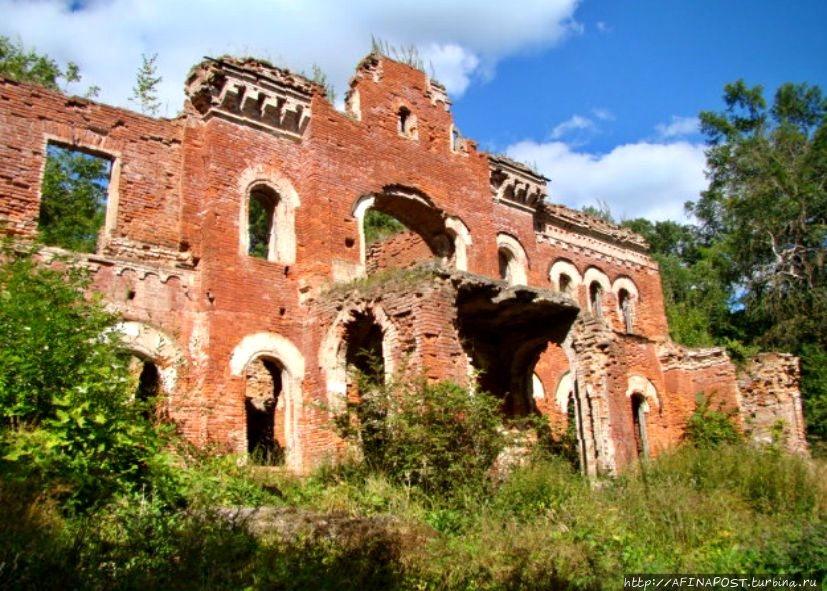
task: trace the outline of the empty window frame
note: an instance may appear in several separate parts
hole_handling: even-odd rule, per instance
[[[603,295],[603,289],[599,282],[593,281],[589,286],[589,301],[593,317],[597,319],[603,319],[603,309],[602,305]]]
[[[265,186],[259,186],[250,190],[247,207],[247,252],[249,256],[271,260],[275,260],[276,230],[276,209],[278,202],[278,195],[271,189]]]
[[[634,435],[636,451],[638,456],[644,458],[649,457],[649,444],[647,432],[646,417],[646,413],[648,410],[648,405],[644,396],[638,392],[631,395],[631,403]]]
[[[101,230],[107,226],[110,182],[113,166],[113,158],[49,142],[46,152],[46,159],[41,186],[41,197],[38,226],[40,240],[45,244],[79,252],[96,252]],[[115,219],[112,214],[108,219]]]
[[[621,288],[618,292],[618,303],[622,318],[623,325],[625,332],[631,334],[634,330],[634,307],[632,295],[625,289]]]

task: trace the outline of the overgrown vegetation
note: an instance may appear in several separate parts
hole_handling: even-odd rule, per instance
[[[111,331],[116,319],[100,306],[84,300],[85,278],[82,271],[70,268],[59,270],[37,265],[28,253],[21,254],[6,248],[1,254],[5,261],[0,267],[0,475],[6,483],[54,491],[65,506],[80,511],[92,509],[118,495],[150,489],[164,480],[165,460],[161,450],[164,439],[148,419],[145,406],[133,399],[137,381],[128,373],[127,360],[117,347],[117,336]]]
[[[365,240],[366,244],[371,244],[380,241],[404,231],[406,227],[394,217],[378,210],[371,208],[366,213],[364,217],[364,224]]]
[[[399,46],[394,45],[386,40],[371,35],[371,52],[376,53],[400,62],[424,72],[425,68],[424,62],[420,55],[418,47],[414,44]]]
[[[359,381],[360,400],[348,402],[346,409],[335,418],[339,434],[360,450],[365,470],[383,475],[396,484],[416,487],[426,494],[449,498],[470,489],[478,489],[488,476],[492,465],[505,443],[498,400],[483,392],[470,395],[466,388],[450,382],[430,384],[422,378],[399,383],[384,384],[384,375],[361,374]]]

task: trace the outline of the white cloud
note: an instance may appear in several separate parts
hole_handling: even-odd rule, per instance
[[[436,78],[450,90],[453,96],[461,96],[471,82],[471,77],[479,65],[480,61],[476,55],[463,47],[454,43],[442,45],[433,43],[420,50],[421,55],[426,64],[430,64],[438,74]]]
[[[697,117],[688,117],[672,116],[671,122],[667,124],[660,124],[656,125],[656,130],[661,138],[666,139],[685,136],[695,134],[699,132],[699,121]]]
[[[574,115],[562,123],[555,126],[551,133],[552,139],[559,139],[575,131],[581,131],[593,129],[595,125],[593,121],[579,115]]]
[[[549,200],[577,209],[587,205],[596,205],[600,202],[607,202],[616,218],[623,219],[642,217],[654,220],[670,219],[683,222],[687,221],[683,208],[685,202],[698,199],[700,191],[706,188],[704,146],[682,142],[660,144],[643,142],[619,146],[606,154],[598,155],[575,151],[563,142],[538,143],[531,141],[523,141],[507,148],[506,153],[512,158],[535,165],[541,173],[550,178]]]
[[[415,43],[456,99],[476,77],[491,76],[501,58],[532,48],[552,46],[578,30],[574,16],[579,0],[519,0],[508,8],[497,2],[422,0],[331,2],[327,0],[215,0],[199,3],[162,0],[92,0],[81,10],[70,13],[64,0],[0,0],[0,35],[16,37],[62,63],[70,59],[78,64],[84,77],[83,85],[69,89],[79,93],[92,84],[102,87],[101,100],[126,106],[142,54],[158,54],[158,72],[164,79],[158,90],[170,116],[175,114],[183,102],[182,85],[188,69],[206,55],[241,54],[262,57],[295,70],[309,72],[313,63],[319,64],[342,96],[359,59],[369,52],[371,34],[399,47]]]
[[[593,108],[592,111],[593,116],[600,120],[605,121],[613,120],[614,118],[613,114],[608,109],[602,108]]]

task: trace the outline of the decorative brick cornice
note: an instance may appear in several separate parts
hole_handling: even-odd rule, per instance
[[[252,59],[243,60],[226,57],[217,59],[207,58],[190,72],[185,88],[187,96],[195,109],[206,118],[216,116],[298,139],[303,136],[311,117],[311,102],[313,94],[324,92],[319,85],[289,71]]]
[[[533,213],[542,203],[547,193],[546,185],[549,179],[535,172],[527,166],[505,157],[490,155],[489,160],[490,176],[490,188],[495,201]]]

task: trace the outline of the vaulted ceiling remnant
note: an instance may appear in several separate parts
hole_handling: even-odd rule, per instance
[[[460,335],[473,365],[480,373],[480,387],[503,400],[505,413],[513,417],[532,413],[531,388],[533,370],[538,358],[550,342],[561,343],[568,333],[579,311],[579,306],[566,295],[546,289],[523,286],[505,286],[503,282],[468,274],[455,274],[458,291],[457,308]]]

